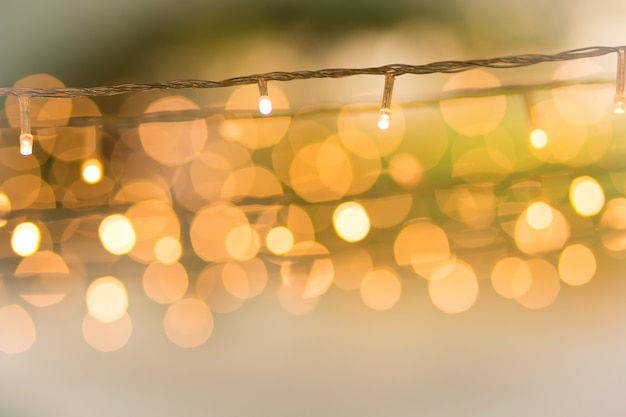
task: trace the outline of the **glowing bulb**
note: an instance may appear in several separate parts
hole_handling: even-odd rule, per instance
[[[261,114],[265,115],[269,115],[272,111],[272,104],[268,94],[268,90],[267,81],[261,77],[258,81],[259,92],[260,96],[259,103],[259,110]]]
[[[268,115],[271,113],[272,109],[272,105],[271,101],[268,96],[261,96],[259,102],[259,111],[264,115]]]
[[[386,130],[389,128],[390,124],[391,110],[387,108],[382,108],[380,111],[379,115],[378,124],[378,128],[381,130]]]
[[[22,133],[20,136],[20,151],[21,155],[27,156],[32,154],[33,144],[34,140],[32,134]]]
[[[548,139],[547,135],[545,131],[541,129],[535,129],[531,132],[530,137],[530,141],[532,146],[537,149],[542,149],[546,147],[548,140]]]
[[[380,112],[379,111],[378,128],[381,130],[387,130],[390,125],[390,121],[391,113],[390,106],[393,89],[393,86],[395,78],[392,74],[386,74],[383,94]]]
[[[40,245],[41,235],[38,227],[33,222],[25,222],[20,224],[14,229],[11,241],[11,245],[14,252],[21,256],[27,256],[31,255],[37,251]]]
[[[20,105],[20,119],[21,123],[20,146],[20,154],[27,156],[32,154],[33,144],[33,135],[31,134],[30,119],[30,96],[21,96],[18,98]]]
[[[87,159],[82,165],[82,169],[81,171],[83,180],[87,183],[94,184],[100,181],[102,177],[102,165],[100,161],[96,159]]]
[[[623,114],[626,109],[626,58],[624,49],[617,52],[617,56],[618,62],[617,62],[616,85],[616,93],[614,99],[614,112],[618,114]]]

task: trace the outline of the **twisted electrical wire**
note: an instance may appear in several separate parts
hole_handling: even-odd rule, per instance
[[[455,73],[469,70],[480,67],[502,69],[523,67],[542,63],[574,60],[600,56],[625,50],[626,46],[608,47],[603,46],[573,49],[550,55],[540,54],[526,54],[484,59],[477,59],[462,61],[443,61],[420,65],[394,64],[376,67],[358,68],[335,68],[286,72],[280,71],[229,78],[219,81],[195,80],[177,80],[155,83],[137,83],[109,86],[78,88],[28,88],[22,87],[0,88],[0,96],[28,96],[34,98],[67,98],[109,96],[130,93],[157,90],[180,89],[203,89],[229,87],[248,84],[256,84],[260,78],[269,81],[288,81],[321,78],[342,78],[360,75],[391,75],[396,77],[407,74],[421,75],[437,73]]]

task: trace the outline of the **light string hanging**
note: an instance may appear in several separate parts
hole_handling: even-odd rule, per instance
[[[30,96],[24,95],[19,95],[20,115],[21,130],[20,139],[20,153],[26,156],[32,154],[33,144],[33,136],[31,132],[30,119]]]
[[[201,89],[229,87],[250,84],[258,84],[260,79],[267,81],[289,81],[309,79],[336,78],[343,78],[361,75],[392,75],[396,77],[407,74],[422,75],[438,73],[456,73],[481,67],[501,69],[525,67],[542,63],[568,61],[601,56],[626,50],[626,45],[614,47],[591,47],[569,50],[552,55],[534,54],[527,54],[493,58],[461,61],[443,61],[420,65],[395,64],[376,67],[360,68],[338,68],[284,72],[280,71],[229,78],[219,81],[197,80],[177,80],[155,83],[135,83],[110,86],[91,87],[39,88],[18,87],[0,88],[0,96],[18,96],[25,95],[35,98],[66,98],[110,96],[129,93],[173,89]]]
[[[379,114],[378,127],[381,130],[386,130],[390,127],[391,109],[391,99],[393,90],[393,86],[395,78],[392,74],[386,74],[382,100],[381,107]]]
[[[526,54],[492,58],[461,61],[443,61],[420,65],[394,64],[376,67],[358,68],[335,68],[286,72],[280,71],[230,78],[219,81],[195,80],[179,80],[157,83],[138,83],[109,86],[78,88],[26,88],[22,87],[0,88],[0,96],[17,96],[20,100],[22,132],[20,138],[20,150],[23,155],[31,155],[33,138],[30,130],[29,101],[33,98],[66,98],[110,96],[128,93],[173,89],[199,89],[227,87],[250,84],[257,84],[259,89],[259,110],[264,116],[272,112],[272,104],[268,94],[267,81],[288,81],[319,78],[342,78],[360,75],[385,75],[385,83],[378,125],[381,130],[389,128],[391,115],[390,104],[395,77],[407,74],[420,75],[438,73],[456,73],[481,67],[502,69],[523,67],[542,63],[566,61],[601,56],[616,52],[618,57],[614,111],[622,114],[626,108],[626,46],[609,47],[602,46],[572,49],[551,55],[541,54]]]

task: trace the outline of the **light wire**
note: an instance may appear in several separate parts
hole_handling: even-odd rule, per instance
[[[229,87],[250,84],[257,84],[261,78],[266,81],[285,81],[328,78],[342,78],[361,75],[388,75],[396,77],[408,74],[421,75],[437,73],[455,73],[469,70],[480,67],[501,69],[522,67],[549,62],[567,61],[601,56],[626,50],[626,46],[609,47],[605,46],[572,49],[551,55],[539,54],[525,54],[483,59],[477,59],[462,61],[443,61],[420,65],[394,64],[376,67],[356,68],[335,68],[287,72],[279,71],[235,77],[219,81],[197,80],[177,80],[154,83],[133,83],[108,86],[79,88],[75,87],[55,88],[32,88],[22,87],[0,88],[0,96],[28,96],[32,98],[67,98],[113,96],[121,94],[159,90],[182,89],[203,89]]]

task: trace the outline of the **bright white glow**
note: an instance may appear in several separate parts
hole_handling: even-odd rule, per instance
[[[85,182],[90,184],[94,184],[100,181],[102,177],[102,165],[99,160],[95,159],[87,159],[82,165],[82,177]]]
[[[115,214],[105,218],[100,225],[99,230],[99,237],[105,249],[113,254],[120,255],[130,252],[136,242],[136,237],[134,229],[129,219],[124,216],[119,214]]]
[[[589,217],[598,214],[604,206],[605,198],[603,190],[599,183],[595,179],[585,176],[576,178],[570,185],[570,200],[573,207],[576,212],[585,217]]]
[[[548,139],[547,135],[545,131],[541,129],[536,129],[531,132],[530,137],[530,141],[532,146],[537,149],[542,149],[546,147],[548,140]]]
[[[86,303],[90,315],[97,320],[105,323],[117,321],[126,313],[128,305],[128,298],[125,286],[121,281],[111,276],[99,278],[93,281],[87,290],[86,297]]]
[[[20,224],[14,229],[11,241],[11,245],[14,252],[21,256],[27,256],[31,255],[37,251],[40,245],[41,235],[38,227],[33,222],[25,222]]]
[[[349,242],[354,242],[362,240],[368,233],[370,229],[370,223],[368,215],[362,205],[356,202],[346,202],[337,207],[333,214],[333,221],[334,227],[339,237]]]
[[[259,100],[259,111],[264,115],[269,115],[272,111],[272,103],[269,97],[267,96],[261,96]]]
[[[24,133],[20,135],[20,153],[23,155],[27,156],[32,154],[33,144],[33,134]]]
[[[626,102],[622,100],[616,100],[616,102],[614,104],[614,113],[619,114],[624,114],[626,107]]]
[[[389,128],[390,124],[391,110],[387,108],[384,108],[380,110],[378,122],[378,128],[381,130],[386,130]]]

